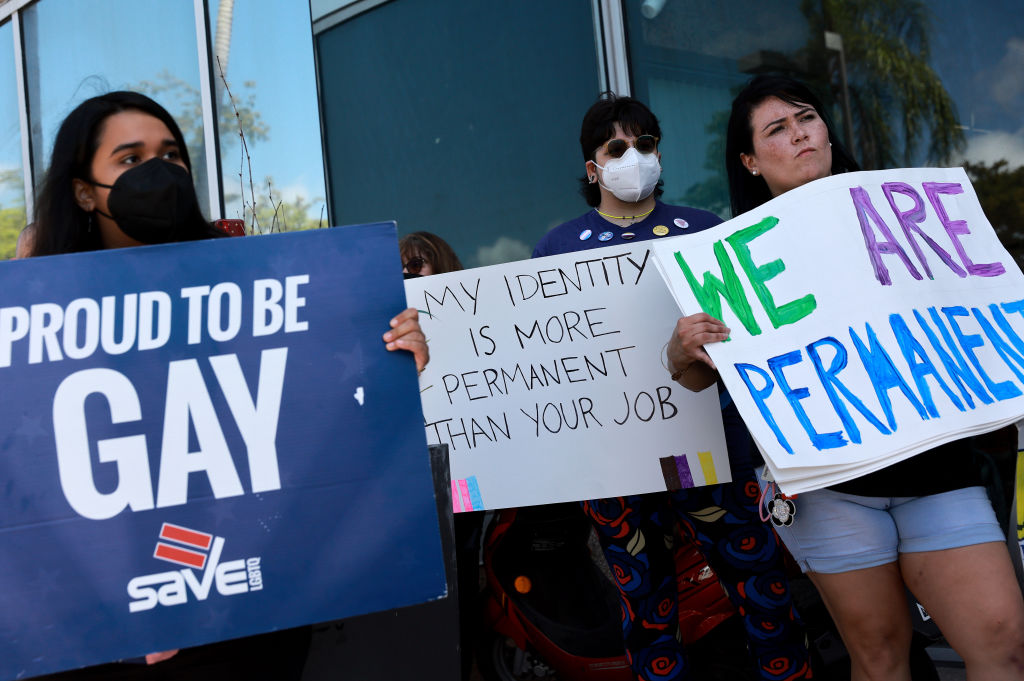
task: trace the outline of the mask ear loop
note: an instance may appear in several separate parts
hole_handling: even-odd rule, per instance
[[[766,523],[770,520],[771,516],[766,507],[766,500],[770,497],[768,496],[774,497],[775,493],[775,485],[774,481],[769,481],[761,490],[758,502],[758,507],[760,520],[764,523]]]

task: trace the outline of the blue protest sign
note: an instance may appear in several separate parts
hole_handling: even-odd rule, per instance
[[[405,303],[393,223],[317,231],[137,248],[16,261],[0,265],[0,679],[18,678],[422,602],[443,596],[445,583],[431,478],[413,357],[405,352],[386,352],[380,336]]]

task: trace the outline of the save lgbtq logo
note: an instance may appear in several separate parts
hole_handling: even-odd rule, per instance
[[[157,559],[181,566],[181,569],[138,576],[128,581],[127,590],[130,597],[129,609],[132,613],[152,609],[158,605],[169,606],[184,604],[189,600],[189,593],[197,601],[205,601],[214,587],[221,596],[230,596],[261,590],[263,587],[260,556],[221,562],[225,539],[208,533],[163,522],[153,555]]]

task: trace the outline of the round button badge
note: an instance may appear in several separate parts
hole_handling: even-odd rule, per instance
[[[613,237],[613,232],[609,231],[601,232],[598,237],[599,241],[604,242],[611,240]]]
[[[685,229],[689,226],[687,221],[681,218],[677,218],[673,221],[675,226],[681,229]]]
[[[621,237],[625,240],[629,240],[634,239],[636,235],[632,232],[622,232]]]
[[[658,225],[653,228],[653,233],[657,236],[664,236],[668,234],[670,230],[666,226],[662,225]]]
[[[584,229],[579,235],[579,240],[584,241],[589,239],[592,235],[592,231],[589,229]]]

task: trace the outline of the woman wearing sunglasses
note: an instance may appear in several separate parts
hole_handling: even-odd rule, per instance
[[[434,274],[440,274],[462,270],[463,266],[457,255],[448,243],[438,236],[429,232],[421,231],[406,235],[399,240],[399,248],[403,265],[403,274],[410,275],[428,276]]]
[[[726,392],[722,398],[727,444],[735,482],[668,493],[608,498],[583,502],[584,510],[594,524],[620,594],[625,645],[634,676],[642,680],[677,680],[695,677],[679,639],[675,564],[669,538],[679,520],[684,535],[692,539],[719,577],[742,617],[757,678],[776,681],[811,678],[802,624],[796,619],[782,567],[782,553],[773,531],[759,520],[757,504],[759,492],[750,461],[750,438]],[[534,257],[698,232],[722,222],[714,213],[661,203],[660,127],[654,114],[638,100],[610,95],[601,97],[584,116],[580,138],[586,174],[582,181],[582,194],[593,210],[548,232],[535,247]]]

